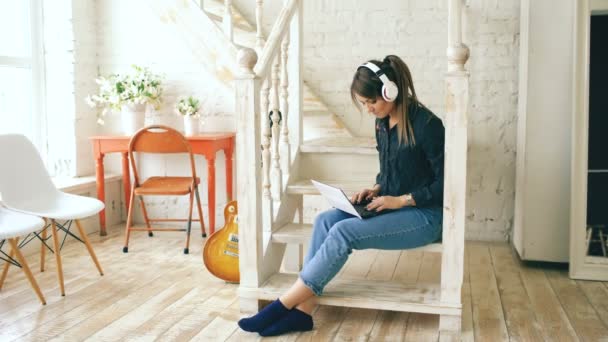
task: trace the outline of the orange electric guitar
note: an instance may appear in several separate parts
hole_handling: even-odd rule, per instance
[[[239,264],[238,231],[238,227],[236,220],[238,212],[237,201],[231,201],[226,206],[224,210],[225,224],[223,228],[217,231],[208,238],[203,250],[203,260],[206,267],[213,275],[228,282],[238,283],[240,281]]]

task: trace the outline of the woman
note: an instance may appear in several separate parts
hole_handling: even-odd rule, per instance
[[[351,96],[355,104],[366,108],[368,112],[376,117],[375,124],[377,146],[380,162],[380,171],[376,178],[376,184],[370,189],[364,189],[352,196],[351,202],[372,201],[365,207],[369,210],[383,211],[393,209],[389,212],[363,220],[334,208],[319,214],[315,219],[310,247],[302,270],[296,283],[283,295],[252,317],[239,320],[239,325],[243,330],[259,333],[263,336],[272,336],[294,331],[307,331],[313,328],[312,312],[314,308],[314,297],[322,294],[324,288],[343,266],[353,249],[379,249],[396,250],[414,248],[437,241],[441,237],[444,166],[444,128],[440,119],[418,101],[409,69],[398,56],[389,55],[383,61],[371,60],[358,68],[351,83]]]

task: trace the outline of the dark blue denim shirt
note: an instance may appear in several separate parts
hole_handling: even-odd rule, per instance
[[[411,104],[408,112],[413,130],[415,140],[415,144],[406,145],[403,141],[399,144],[398,130],[396,124],[393,128],[389,128],[389,117],[382,119],[376,119],[376,139],[380,162],[380,172],[376,178],[376,184],[380,184],[380,195],[399,196],[410,193],[419,207],[443,206],[444,157],[444,150],[445,130],[441,120],[425,107],[415,104]]]

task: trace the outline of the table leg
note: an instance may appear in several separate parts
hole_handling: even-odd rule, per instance
[[[213,234],[215,230],[215,158],[207,158],[208,170],[208,200],[209,212],[210,234]]]
[[[102,154],[96,158],[96,180],[97,198],[105,204],[105,193],[104,170],[104,162],[103,164],[104,155]],[[106,225],[105,208],[100,211],[99,215],[100,223],[100,236],[106,236],[107,234],[106,229]]]
[[[123,182],[125,198],[125,206],[128,212],[129,208],[129,202],[131,190],[130,175],[129,161],[128,157],[128,153],[124,152],[120,154],[122,154],[122,164]]]
[[[234,198],[233,195],[233,160],[233,155],[232,150],[225,150],[226,162],[226,182],[227,200],[228,202],[232,200]]]

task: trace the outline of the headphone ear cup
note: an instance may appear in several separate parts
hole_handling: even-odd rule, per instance
[[[388,102],[394,102],[397,98],[399,93],[398,88],[394,82],[390,81],[384,84],[382,88],[382,95],[384,99]]]

